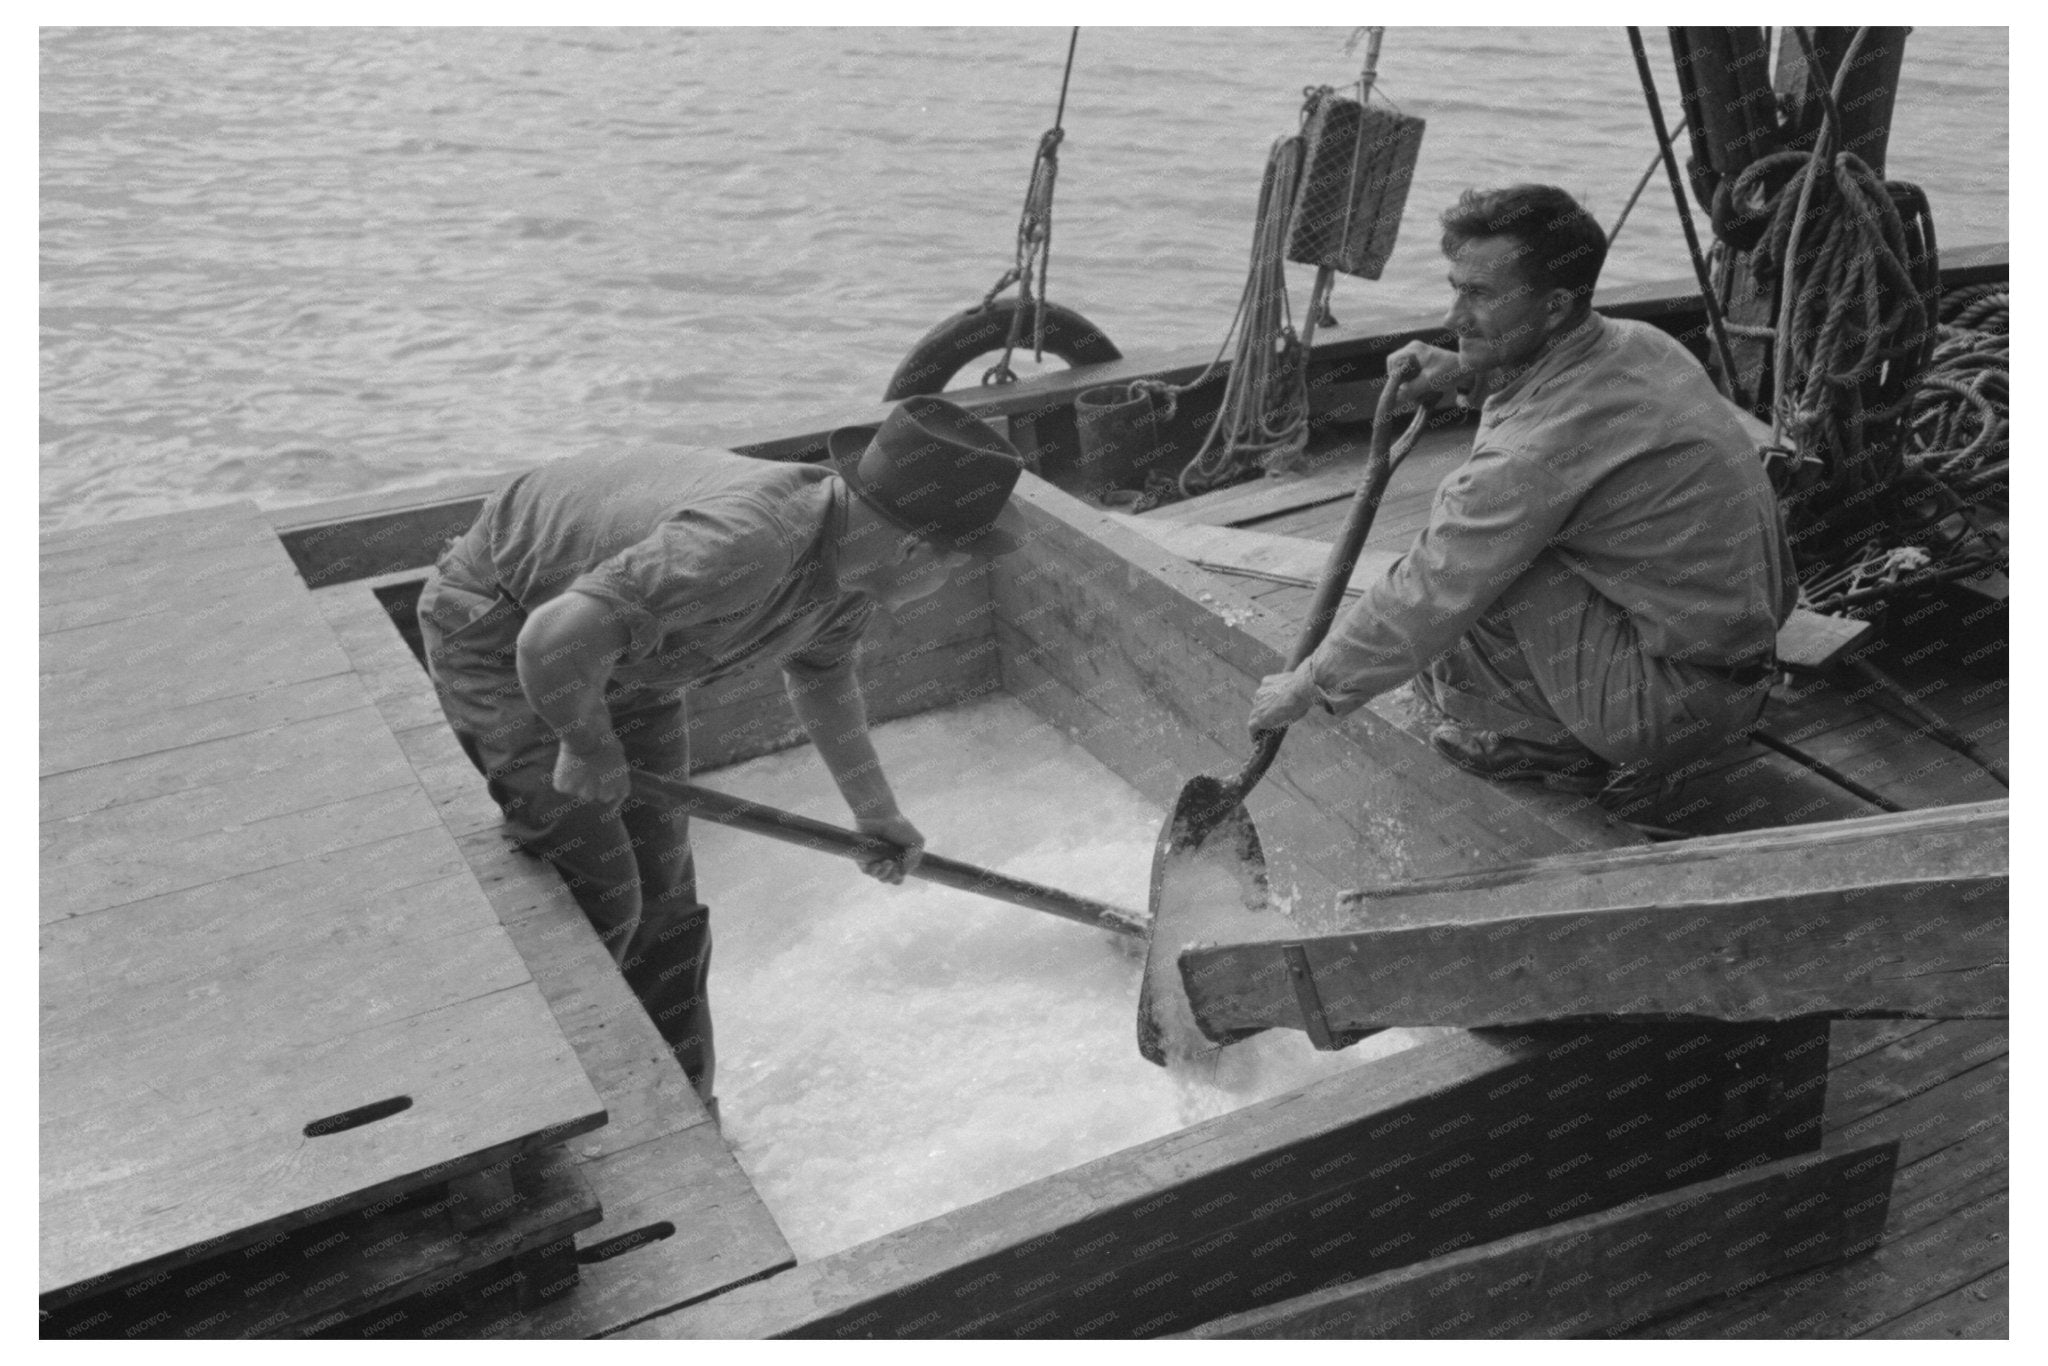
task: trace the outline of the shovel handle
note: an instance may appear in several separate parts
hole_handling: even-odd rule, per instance
[[[1353,498],[1345,526],[1331,549],[1307,616],[1288,662],[1289,670],[1297,669],[1319,646],[1332,625],[1387,486],[1395,460],[1392,416],[1393,396],[1399,385],[1421,369],[1412,357],[1398,372],[1389,374],[1378,399],[1369,452],[1361,482]],[[1276,756],[1286,733],[1285,727],[1256,734],[1256,751],[1243,769],[1224,786],[1230,806],[1238,803],[1260,781]],[[1413,445],[1428,418],[1428,405],[1421,405],[1400,439],[1401,454]]]
[[[635,768],[629,771],[634,791],[714,823],[860,861],[901,855],[903,848],[891,842],[793,813]],[[908,875],[944,886],[1045,912],[1124,935],[1143,937],[1147,921],[1135,912],[1012,876],[927,852]]]
[[[1322,576],[1288,666],[1298,668],[1320,644],[1334,620],[1364,544],[1369,534],[1392,473],[1395,437],[1391,414],[1396,388],[1421,369],[1411,356],[1397,373],[1389,373],[1379,395],[1368,454],[1361,483],[1352,500],[1345,525],[1331,547]],[[1419,436],[1430,409],[1421,405],[1400,440],[1404,450]]]

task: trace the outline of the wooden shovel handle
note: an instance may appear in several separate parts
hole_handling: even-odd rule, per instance
[[[630,771],[635,791],[712,822],[781,841],[844,856],[857,861],[901,855],[901,847],[880,838],[833,826],[821,821],[635,768]],[[1143,937],[1146,919],[1136,912],[928,852],[908,875],[948,887],[1048,913],[1124,935]]]

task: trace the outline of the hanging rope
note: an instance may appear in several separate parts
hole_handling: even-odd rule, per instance
[[[1063,118],[1078,36],[1078,26],[1072,28],[1054,124],[1040,138],[1017,230],[1015,262],[986,294],[980,307],[987,308],[1009,285],[1019,284],[1019,299],[1025,306],[1013,312],[1002,356],[981,378],[984,385],[1014,383],[1018,377],[1009,363],[1020,342],[1024,317],[1028,312],[1033,320],[1032,347],[1036,363],[1043,363],[1046,289],[1049,277],[1053,200],[1058,168],[1058,150],[1063,138]]]
[[[1384,164],[1368,164],[1365,107],[1374,92],[1383,29],[1374,26],[1355,33],[1347,53],[1361,34],[1369,41],[1357,87],[1359,123],[1349,138],[1347,174],[1321,192],[1341,192],[1341,216],[1335,222],[1334,242],[1319,240],[1313,249],[1293,240],[1311,136],[1328,137],[1327,115],[1336,91],[1328,86],[1306,88],[1296,133],[1273,142],[1262,179],[1255,219],[1250,268],[1236,311],[1217,354],[1201,374],[1183,386],[1145,380],[1131,382],[1129,391],[1151,396],[1162,420],[1171,420],[1180,398],[1210,380],[1228,352],[1234,355],[1222,400],[1200,448],[1174,479],[1147,486],[1139,510],[1236,482],[1259,471],[1278,472],[1307,446],[1309,405],[1307,377],[1309,350],[1318,323],[1331,323],[1328,302],[1339,256],[1345,269],[1375,277],[1391,242],[1391,225],[1382,246],[1376,224],[1372,242],[1356,243],[1353,231],[1362,186],[1374,190],[1390,172]],[[1284,273],[1291,250],[1293,261],[1319,264],[1301,334],[1295,334]],[[1408,171],[1420,136],[1420,121],[1409,120]],[[1377,215],[1385,205],[1383,187],[1368,206]],[[1399,197],[1390,211],[1389,225],[1399,223]],[[1376,246],[1382,255],[1368,267],[1364,262]],[[1401,172],[1399,195],[1405,196],[1407,170]],[[1308,222],[1318,221],[1316,211],[1302,210]]]
[[[1176,387],[1144,381],[1133,386],[1166,398],[1169,418],[1178,396],[1210,379],[1235,335],[1237,342],[1222,402],[1200,449],[1183,469],[1178,482],[1183,498],[1234,480],[1249,461],[1277,452],[1297,451],[1306,443],[1307,391],[1287,295],[1284,269],[1288,221],[1302,164],[1303,142],[1299,134],[1275,140],[1269,153],[1256,211],[1250,270],[1237,309],[1216,359],[1190,385]]]

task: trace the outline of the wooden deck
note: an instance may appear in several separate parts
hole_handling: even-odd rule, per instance
[[[557,876],[504,845],[490,801],[436,712],[430,684],[370,584],[310,594],[265,516],[243,504],[48,537],[41,559],[41,1285],[45,1304],[85,1304],[57,1321],[67,1336],[114,1330],[84,1297],[119,1288],[180,1303],[181,1267],[258,1243],[292,1253],[295,1270],[200,1321],[202,1334],[363,1333],[385,1336],[595,1335],[791,1264],[786,1244]],[[521,1214],[513,1243],[451,1236],[443,1214],[411,1259],[350,1245],[389,1210],[452,1180],[489,1182],[507,1155],[568,1140],[568,1157],[532,1174],[548,1217]],[[480,1298],[461,1272],[548,1245],[574,1290]],[[293,1229],[354,1222],[298,1253]],[[412,1294],[369,1325],[342,1319]],[[181,1294],[218,1297],[211,1277]]]
[[[1833,1026],[1825,1124],[1829,1142],[1900,1140],[1899,1175],[1883,1244],[1867,1257],[1767,1284],[1718,1305],[1637,1331],[1639,1336],[1996,1337],[2007,1334],[2007,1031],[2003,1021],[1839,1022]],[[1893,802],[1910,809],[1993,800],[2009,795],[1982,767],[1931,737],[1929,729],[1859,675],[1841,670],[1831,677],[1781,679],[1765,709],[1764,728]],[[1853,652],[1904,684],[1923,705],[2003,767],[2008,751],[2004,605],[1965,597],[1937,609],[1915,609],[1889,624],[1882,640]],[[1841,786],[1752,741],[1692,778],[1651,820],[1687,835],[1722,834],[1875,813],[1878,808]],[[1340,529],[1365,456],[1363,438],[1331,443],[1308,473],[1245,484],[1146,514],[1147,518],[1328,542]],[[1384,557],[1400,553],[1426,524],[1433,490],[1469,451],[1470,426],[1452,425],[1430,432],[1392,479],[1366,551]],[[1214,570],[1217,581],[1296,622],[1306,612],[1309,588]]]
[[[460,863],[432,808],[262,519],[246,506],[49,538],[42,551],[41,1016],[42,1294],[70,1299],[468,1172],[602,1125],[605,1112],[526,969]],[[351,1124],[367,1106],[388,1117]]]

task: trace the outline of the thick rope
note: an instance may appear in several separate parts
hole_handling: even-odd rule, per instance
[[[1896,500],[1906,408],[1929,346],[1931,301],[1937,296],[1931,219],[1917,190],[1884,182],[1855,154],[1839,150],[1839,113],[1833,101],[1863,39],[1860,31],[1842,62],[1813,151],[1762,157],[1717,190],[1714,215],[1717,231],[1733,248],[1753,250],[1757,277],[1778,279],[1776,328],[1740,327],[1741,334],[1774,338],[1773,472],[1786,499],[1792,534],[1808,589],[1848,571],[1852,577],[1870,570],[1869,546],[1888,541],[1898,550]],[[1912,246],[1895,195],[1905,199],[1914,218]]]

